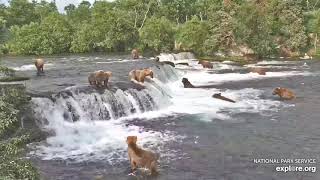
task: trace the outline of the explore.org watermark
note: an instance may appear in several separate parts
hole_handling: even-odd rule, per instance
[[[276,172],[309,172],[314,173],[317,171],[316,162],[318,160],[314,159],[304,159],[298,158],[294,159],[288,158],[279,158],[281,159],[273,158],[256,158],[252,161],[256,164],[269,164],[276,165],[274,168]]]

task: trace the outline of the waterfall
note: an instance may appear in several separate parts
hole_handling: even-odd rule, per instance
[[[131,88],[124,90],[118,89],[114,92],[106,89],[103,93],[97,92],[84,92],[80,91],[75,87],[59,93],[52,96],[52,99],[44,98],[33,98],[32,102],[35,115],[39,122],[41,127],[50,124],[49,120],[52,115],[57,116],[65,121],[72,122],[80,121],[109,120],[113,120],[132,115],[160,109],[166,107],[170,104],[170,91],[165,87],[165,83],[172,81],[176,81],[179,77],[179,74],[171,66],[165,65],[166,66],[153,67],[152,69],[155,74],[155,79],[145,82],[146,88],[140,90]]]
[[[148,147],[159,148],[168,141],[172,141],[178,137],[171,132],[165,131],[158,132],[150,130],[144,131],[139,127],[132,124],[128,125],[125,119],[129,117],[141,117],[146,113],[157,113],[158,111],[171,105],[171,91],[166,87],[166,83],[177,81],[180,76],[175,69],[168,65],[151,68],[155,74],[154,79],[145,81],[145,89],[139,89],[130,88],[126,89],[106,90],[103,93],[92,90],[79,90],[79,87],[73,87],[54,95],[50,98],[42,98],[36,97],[32,98],[32,104],[35,118],[42,129],[51,133],[44,144],[34,146],[30,154],[49,160],[52,159],[59,159],[79,161],[106,160],[112,163],[126,158],[126,149],[125,138],[129,135],[136,135],[140,138],[140,143],[145,144],[152,142],[153,145]]]

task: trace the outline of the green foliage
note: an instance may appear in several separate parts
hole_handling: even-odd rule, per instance
[[[223,10],[219,10],[210,14],[209,17],[210,27],[208,39],[205,42],[205,47],[208,54],[213,54],[213,52],[222,51],[224,52],[230,49],[235,44],[234,29],[233,17],[227,12]]]
[[[164,17],[160,18],[151,18],[146,21],[146,23],[140,32],[140,38],[141,42],[145,48],[151,48],[156,51],[158,52],[163,51],[168,51],[173,49],[174,44],[174,40],[175,30],[173,25],[169,20]]]
[[[104,35],[104,40],[99,44],[101,45],[106,49],[110,50],[123,51],[127,49],[136,41],[137,41],[137,29],[134,28],[134,25],[132,21],[130,21],[130,16],[128,16],[125,12],[121,11],[109,11],[108,15],[109,19],[109,26],[105,29],[107,29],[107,31]]]
[[[91,52],[93,50],[94,46],[94,34],[91,32],[95,29],[94,28],[91,24],[85,24],[77,28],[72,39],[70,51],[72,52],[79,53]]]
[[[54,1],[50,2],[43,0],[39,1],[19,0],[10,0],[10,6],[0,5],[0,51],[18,54],[51,54],[72,52],[77,53],[83,53],[97,51],[127,51],[133,48],[140,47],[156,52],[172,50],[175,41],[181,41],[186,48],[194,50],[198,54],[211,55],[217,52],[229,52],[243,46],[250,48],[259,56],[265,56],[276,52],[275,47],[284,48],[291,52],[301,53],[305,52],[310,48],[316,49],[318,40],[319,27],[318,22],[320,4],[318,0],[310,0],[306,1],[300,0],[272,0],[268,1],[254,0],[131,0],[96,1],[92,4],[87,1],[83,1],[77,6],[71,4],[65,7],[65,13],[59,13]],[[199,38],[195,37],[198,30]]]
[[[12,180],[19,179],[31,179],[35,180],[39,179],[39,175],[36,170],[31,164],[31,163],[21,158],[25,145],[30,142],[30,138],[28,135],[14,136],[13,135],[16,130],[19,129],[19,124],[18,120],[20,117],[20,111],[25,108],[29,101],[29,97],[25,94],[25,90],[22,86],[13,87],[1,86],[0,89],[1,96],[0,97],[0,179],[8,179]]]
[[[190,49],[200,54],[203,54],[204,50],[204,43],[208,36],[208,25],[205,21],[200,21],[197,17],[193,17],[192,20],[188,21],[182,25],[178,28],[177,37],[177,41],[181,43],[184,48]]]
[[[257,55],[262,56],[267,56],[275,51],[275,44],[273,43],[273,39],[271,35],[272,31],[267,12],[267,7],[257,3],[252,2],[250,3],[241,5],[235,17],[236,22],[235,35],[238,44],[242,44],[250,47]]]
[[[69,24],[63,16],[54,12],[47,17],[40,23],[31,23],[27,25],[23,25],[22,27],[15,26],[10,29],[11,34],[12,33],[13,37],[9,43],[10,49],[13,53],[20,54],[54,54],[59,53],[68,52],[70,46],[71,36],[71,28]]]
[[[291,0],[284,1],[280,0],[273,0],[270,6],[270,10],[269,10],[271,17],[271,22],[273,26],[273,33],[275,36],[280,38],[279,44],[284,46],[288,48],[293,51],[297,51],[302,50],[307,46],[307,42],[306,29],[304,25],[303,10],[301,3],[301,1]]]
[[[14,70],[4,66],[0,66],[0,75],[7,76],[14,76],[15,75],[15,71]]]
[[[8,27],[13,26],[11,25],[16,25],[20,26],[25,24],[29,24],[31,22],[39,21],[39,18],[35,11],[35,3],[31,3],[27,0],[12,0],[8,2],[10,2],[10,6],[8,8],[7,13],[7,17]]]

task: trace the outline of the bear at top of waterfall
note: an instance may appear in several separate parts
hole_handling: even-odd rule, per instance
[[[134,49],[131,51],[131,55],[133,59],[139,59],[139,54],[138,49]]]
[[[212,69],[213,68],[213,64],[211,62],[204,60],[199,60],[198,64],[201,64],[203,67],[204,68]]]
[[[143,85],[145,78],[149,76],[149,77],[153,78],[153,71],[149,68],[144,68],[146,69],[138,70],[133,70],[129,72],[129,80],[134,83],[138,84]]]
[[[35,60],[35,64],[37,71],[37,75],[41,75],[39,74],[44,73],[43,66],[44,68],[44,60],[41,58],[39,58]]]
[[[251,67],[250,72],[257,73],[260,75],[266,75],[266,69],[265,68],[255,67],[256,68],[252,68]]]
[[[290,90],[286,88],[280,87],[278,87],[274,89],[272,94],[274,95],[278,95],[281,99],[287,100],[291,100],[295,98],[296,97],[294,93]]]
[[[138,146],[137,145],[137,136],[128,136],[126,142],[128,146],[128,154],[132,172],[136,170],[138,168],[146,168],[150,170],[152,175],[158,174],[157,173],[157,164],[158,164],[157,160],[159,159],[159,155],[154,153],[150,151],[144,150]]]
[[[89,74],[88,79],[90,85],[93,85],[99,88],[100,87],[108,87],[108,83],[109,79],[112,75],[112,72],[108,71],[99,70]]]

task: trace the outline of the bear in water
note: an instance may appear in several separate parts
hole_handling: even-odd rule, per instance
[[[40,75],[40,73],[44,73],[43,66],[44,68],[44,60],[40,58],[35,60],[35,65],[37,69],[37,75]]]
[[[189,80],[187,78],[183,78],[182,81],[182,82],[184,86],[184,88],[195,88],[195,86],[191,84]]]
[[[260,75],[266,75],[266,69],[264,68],[251,68],[250,71],[254,73],[258,73]]]
[[[108,85],[108,81],[111,76],[112,76],[112,72],[100,70],[98,71],[93,72],[95,73],[90,73],[88,77],[88,80],[90,85],[93,85],[97,87],[107,87]]]
[[[139,53],[137,49],[133,49],[131,52],[131,55],[133,59],[138,59],[139,57]]]
[[[234,103],[237,102],[233,100],[221,95],[221,93],[217,93],[215,94],[211,97],[215,98],[230,102]]]
[[[203,60],[199,60],[198,64],[201,64],[203,67],[204,68],[212,69],[213,68],[213,64],[211,62]]]
[[[131,170],[134,171],[139,167],[140,168],[146,168],[150,170],[152,175],[156,175],[158,173],[157,170],[157,164],[158,164],[157,160],[159,159],[159,155],[154,153],[150,151],[145,150],[141,148],[136,144],[137,140],[137,136],[128,136],[126,142],[128,146],[128,153],[129,159],[131,166]]]
[[[295,94],[290,90],[286,88],[278,87],[274,89],[272,94],[274,95],[278,95],[281,99],[287,100],[291,100],[295,98]]]

